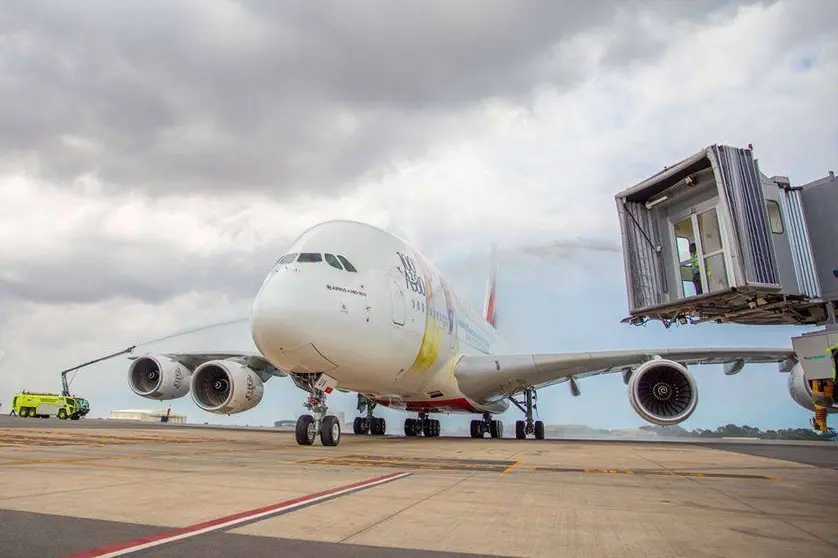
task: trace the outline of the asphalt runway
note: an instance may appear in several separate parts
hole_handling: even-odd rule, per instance
[[[90,541],[95,540],[104,547],[127,540],[153,536],[161,532],[160,527],[101,520],[94,520],[47,514],[0,510],[0,532],[4,533],[3,556],[32,556],[45,557],[84,554],[90,550]],[[472,558],[491,555],[469,554],[355,545],[351,546],[334,543],[271,538],[247,535],[220,533],[211,533],[202,537],[173,542],[168,545],[142,551],[142,556],[151,557],[188,556],[217,557],[240,556],[274,558],[278,556],[288,557],[335,558],[353,558],[361,555],[367,558]],[[40,533],[49,533],[48,537],[38,536]],[[60,549],[56,547],[56,539],[60,541]]]
[[[635,556],[646,558],[681,556],[784,557],[801,553],[809,557],[838,555],[838,522],[834,513],[837,446],[820,443],[759,443],[738,441],[703,443],[633,441],[549,440],[375,437],[345,435],[337,448],[297,446],[293,434],[272,429],[220,428],[102,420],[66,421],[5,417],[0,420],[0,535],[4,555],[97,556],[231,555],[439,557],[448,556],[582,557]]]
[[[589,444],[608,444],[613,447],[625,444],[685,444],[693,446],[724,450],[749,455],[791,461],[798,463],[834,469],[838,470],[838,443],[814,441],[727,439],[714,439],[666,438],[629,440],[625,439],[573,438],[549,438],[538,443],[559,443],[582,442]],[[219,431],[261,432],[282,436],[288,436],[288,431],[267,427],[252,427],[193,424],[173,424],[143,421],[91,419],[83,419],[78,421],[51,419],[23,419],[0,414],[0,429],[18,428],[39,429],[43,428],[56,429],[132,429],[146,430],[169,429],[209,429]],[[467,440],[467,437],[439,436],[439,440]],[[352,437],[352,433],[343,433],[347,437]],[[387,438],[400,438],[400,436],[387,436]]]

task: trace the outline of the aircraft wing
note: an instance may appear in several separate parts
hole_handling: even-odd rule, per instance
[[[465,355],[460,358],[454,372],[460,388],[465,395],[476,400],[487,401],[502,399],[528,388],[540,388],[567,381],[607,373],[627,371],[657,356],[678,362],[686,366],[697,364],[728,364],[724,373],[734,374],[746,363],[782,363],[780,370],[787,373],[796,361],[795,350],[788,348],[735,348],[682,348],[651,350],[625,350],[571,353],[476,355]]]
[[[284,377],[288,375],[283,371],[278,369],[268,361],[259,352],[189,352],[167,353],[158,353],[182,364],[191,370],[193,370],[205,362],[214,360],[237,359],[246,364],[255,371],[264,372],[276,376]],[[140,357],[131,355],[128,359],[133,360]]]

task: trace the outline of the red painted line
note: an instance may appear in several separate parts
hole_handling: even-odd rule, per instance
[[[390,474],[311,494],[275,504],[168,531],[155,535],[135,539],[68,556],[65,558],[84,558],[120,556],[132,552],[212,531],[230,527],[254,519],[275,515],[316,502],[332,498],[409,476],[411,473],[402,472]]]

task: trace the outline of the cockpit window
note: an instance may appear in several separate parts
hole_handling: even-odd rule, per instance
[[[343,256],[341,255],[336,256],[338,257],[340,261],[343,265],[346,270],[350,272],[355,272],[357,271],[355,267]]]
[[[291,254],[287,254],[278,260],[277,265],[292,263],[296,259],[297,255],[297,253],[289,253]]]
[[[324,256],[326,262],[333,267],[340,270],[343,270],[343,268],[338,260],[334,255],[329,253],[325,253]]]
[[[304,263],[322,262],[322,257],[320,253],[300,253],[297,262]]]

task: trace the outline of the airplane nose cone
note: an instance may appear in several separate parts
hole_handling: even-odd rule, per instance
[[[313,283],[306,281],[293,271],[275,273],[265,282],[254,300],[251,312],[251,334],[258,350],[274,365],[286,372],[324,372],[335,368],[336,364],[328,359],[322,352],[322,343],[318,344],[318,332],[323,338],[323,328],[317,327],[324,317],[318,309],[315,294],[310,292]]]
[[[293,350],[306,343],[305,339],[300,339],[300,330],[306,321],[295,288],[289,278],[282,275],[274,275],[265,282],[254,300],[251,312],[251,331],[253,339],[257,347],[263,354],[276,344],[284,350]]]

